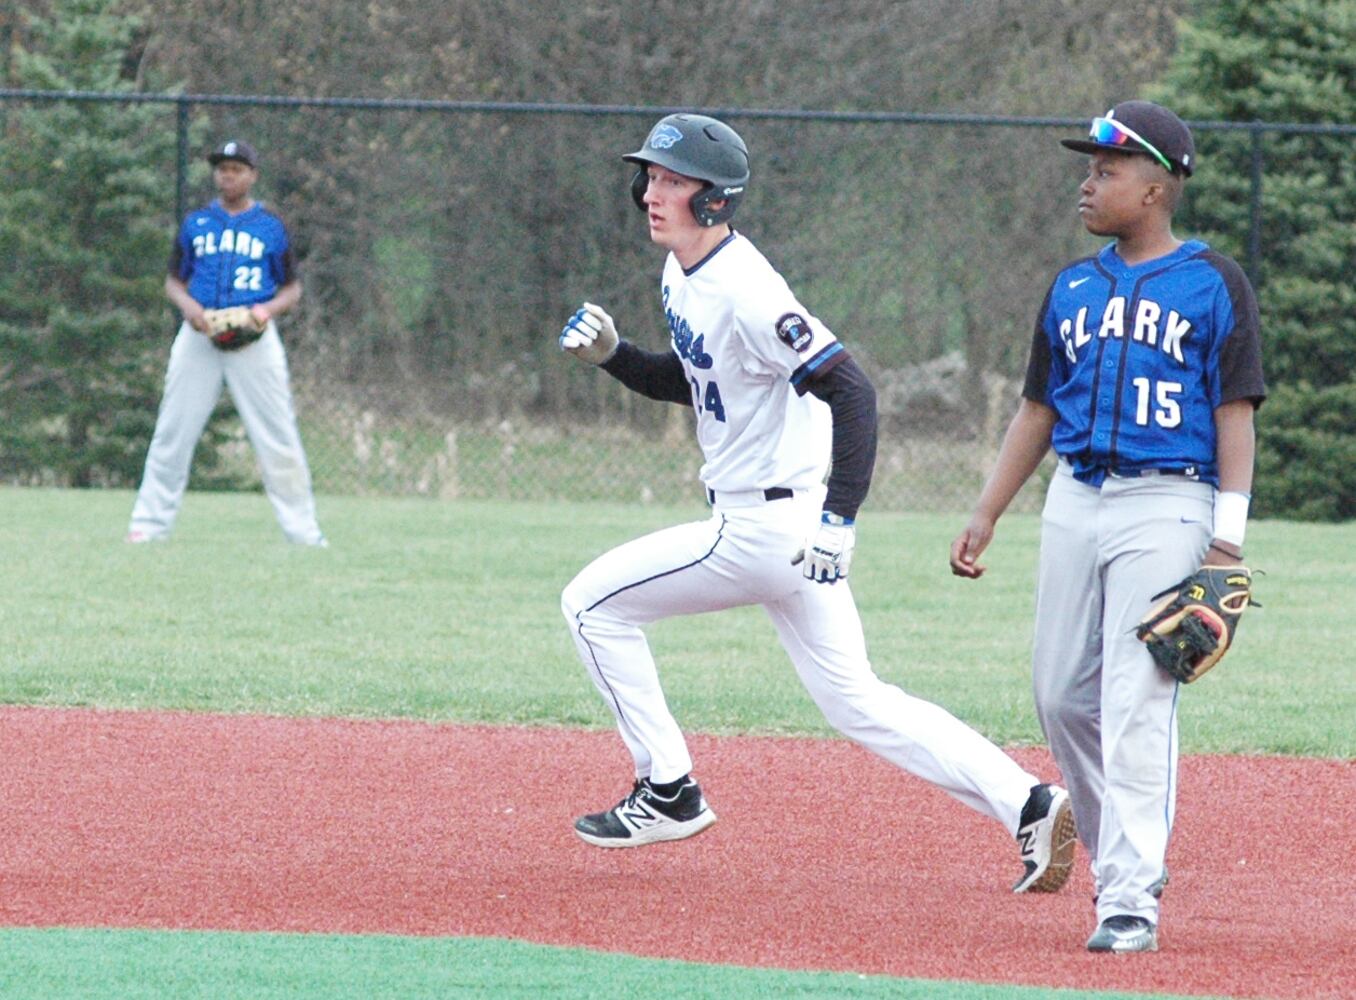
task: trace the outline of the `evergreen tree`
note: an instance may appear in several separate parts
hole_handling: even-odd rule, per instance
[[[1263,145],[1264,173],[1261,259],[1254,275],[1262,315],[1263,361],[1271,397],[1259,413],[1258,473],[1254,488],[1254,511],[1260,515],[1336,521],[1356,516],[1356,292],[1350,277],[1356,252],[1356,174],[1352,135],[1266,133]],[[1181,29],[1179,49],[1157,97],[1187,118],[1325,124],[1356,123],[1356,0],[1224,0],[1199,4]],[[1249,168],[1252,138],[1246,131],[1203,131],[1198,137],[1200,171],[1188,186],[1192,224],[1218,248],[1244,260],[1249,224]]]
[[[7,106],[6,132],[0,149],[0,337],[0,477],[12,482],[76,486],[133,484],[137,480],[154,419],[171,321],[162,291],[173,211],[174,115],[168,106],[110,101],[45,101]],[[140,22],[108,0],[55,0],[47,17],[31,17],[11,56],[11,83],[27,89],[136,92]]]

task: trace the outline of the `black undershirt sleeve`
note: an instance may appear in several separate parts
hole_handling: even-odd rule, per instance
[[[279,288],[299,280],[299,276],[295,259],[292,248],[290,246],[285,249],[282,259],[282,274],[278,282]]]
[[[1031,401],[1049,405],[1048,394],[1052,364],[1052,355],[1049,341],[1044,330],[1044,322],[1049,309],[1054,285],[1049,288],[1038,314],[1033,333],[1022,396]]]
[[[849,357],[808,382],[808,391],[829,405],[833,419],[831,465],[824,510],[853,520],[870,487],[877,447],[877,415],[875,390],[864,371]]]
[[[640,348],[622,339],[614,355],[600,367],[630,389],[652,399],[692,406],[692,396],[680,359],[672,351],[652,352]]]
[[[1210,250],[1205,256],[1220,273],[1230,299],[1235,322],[1220,352],[1218,371],[1220,399],[1221,404],[1243,399],[1249,399],[1255,408],[1260,407],[1267,394],[1262,371],[1259,310],[1253,289],[1241,267],[1232,259]]]

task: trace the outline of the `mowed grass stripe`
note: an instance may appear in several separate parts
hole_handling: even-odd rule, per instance
[[[585,504],[320,497],[321,518],[334,547],[318,551],[285,545],[262,495],[189,493],[175,538],[169,544],[130,546],[121,541],[133,497],[126,491],[73,491],[0,488],[0,559],[11,581],[0,597],[0,626],[9,647],[0,666],[0,702],[611,727],[611,720],[577,659],[559,610],[559,592],[579,568],[609,547],[649,530],[707,514],[701,500],[680,508]],[[1004,518],[980,582],[957,580],[946,568],[948,546],[964,515],[877,513],[866,507],[852,578],[877,673],[914,694],[937,702],[1003,745],[1042,743],[1031,700],[1028,662],[1039,518],[1029,514]],[[1356,674],[1347,669],[1356,578],[1347,554],[1356,549],[1356,526],[1260,521],[1250,527],[1248,548],[1263,608],[1247,612],[1234,651],[1209,677],[1183,691],[1182,750],[1356,757]],[[671,706],[685,729],[718,733],[831,734],[797,680],[760,608],[658,622],[649,630]]]
[[[1174,1000],[1166,994],[1101,992],[899,979],[843,973],[805,972],[712,966],[489,939],[70,929],[0,929],[0,994],[9,1000],[84,1000],[91,997],[115,997],[119,1000],[279,1000],[302,997],[420,1000],[424,998],[494,997],[498,1000],[587,1000],[633,996],[703,1000],[813,998],[817,1000],[1033,1000]]]

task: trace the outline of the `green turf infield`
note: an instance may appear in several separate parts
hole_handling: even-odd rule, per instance
[[[190,493],[173,541],[133,547],[121,541],[132,499],[127,492],[0,489],[0,558],[9,580],[0,602],[0,626],[9,647],[0,666],[0,703],[203,710],[610,727],[611,720],[578,661],[559,610],[559,593],[575,572],[598,553],[645,531],[706,514],[700,500],[682,509],[540,502],[437,501],[321,497],[319,512],[333,547],[319,551],[285,545],[262,495]],[[964,516],[873,513],[868,506],[861,519],[852,578],[875,667],[884,678],[946,707],[1002,745],[1042,743],[1031,702],[1028,661],[1038,520],[1033,514],[1006,517],[985,560],[991,569],[981,582],[954,579],[947,568],[947,549]],[[1349,668],[1350,609],[1356,606],[1356,527],[1263,521],[1250,526],[1248,548],[1263,608],[1248,611],[1231,655],[1210,675],[1184,691],[1181,719],[1183,752],[1254,752],[1341,757],[1356,756],[1356,677]],[[718,733],[829,734],[799,683],[760,608],[658,622],[650,632],[671,705],[686,729]]]
[[[494,997],[498,1000],[583,1000],[624,997],[807,1000],[1020,1000],[1093,998],[1100,1000],[1173,1000],[1166,994],[1099,992],[902,979],[844,973],[795,972],[664,961],[492,939],[54,929],[0,929],[0,995],[9,1000],[71,1000],[100,997],[122,1000],[277,1000],[300,997],[418,1000],[422,998]]]

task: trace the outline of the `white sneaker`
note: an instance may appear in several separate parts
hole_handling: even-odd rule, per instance
[[[1087,950],[1094,952],[1127,953],[1140,952],[1157,952],[1156,926],[1146,918],[1130,915],[1118,914],[1104,919],[1087,942]]]

